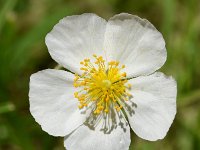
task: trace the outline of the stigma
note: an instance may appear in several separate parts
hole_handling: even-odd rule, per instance
[[[83,66],[79,69],[83,71],[82,75],[75,74],[74,83],[74,87],[80,89],[80,90],[74,93],[74,97],[78,99],[79,101],[79,109],[90,106],[92,109],[94,114],[106,113],[110,113],[110,109],[114,109],[119,112],[124,106],[124,101],[127,101],[131,95],[128,91],[130,90],[131,86],[128,82],[127,78],[126,77],[126,73],[122,71],[125,67],[125,65],[120,65],[120,62],[116,61],[112,61],[108,62],[105,61],[102,56],[93,55],[94,61],[93,63],[89,58],[87,58],[80,62],[81,66]]]

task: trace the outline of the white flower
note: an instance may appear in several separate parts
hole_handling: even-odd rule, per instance
[[[166,62],[166,50],[164,40],[162,36],[151,23],[144,19],[128,14],[123,13],[113,16],[108,22],[94,14],[85,14],[67,17],[61,20],[46,37],[46,43],[51,57],[61,65],[73,73],[62,70],[47,69],[31,75],[29,96],[30,102],[30,109],[31,113],[37,122],[41,125],[42,129],[51,135],[65,137],[64,142],[65,147],[69,150],[128,150],[130,143],[130,127],[141,138],[152,141],[163,139],[172,123],[176,113],[176,97],[177,89],[175,80],[171,77],[167,77],[162,73],[156,71]]]

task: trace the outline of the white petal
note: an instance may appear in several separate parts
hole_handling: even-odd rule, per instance
[[[29,95],[30,107],[30,111],[33,116],[37,122],[41,125],[42,129],[52,135],[57,136],[65,136],[81,125],[82,125],[86,118],[86,116],[79,111],[78,106],[78,100],[74,98],[73,94],[74,92],[73,81],[74,75],[65,71],[49,69],[38,72],[32,75],[30,79],[30,88]]]
[[[163,139],[168,131],[174,119],[176,112],[176,96],[177,92],[176,81],[171,77],[167,77],[162,73],[154,73],[153,75],[140,77],[134,79],[128,80],[132,85],[131,93],[134,97],[128,102],[134,111],[135,112],[131,115],[127,110],[127,114],[131,127],[139,137],[147,140],[154,141],[159,139]]]
[[[97,126],[95,130],[93,130],[84,125],[83,125],[76,130],[68,137],[66,137],[64,142],[66,149],[73,150],[127,150],[129,149],[130,141],[130,129],[128,124],[122,121],[123,127],[123,128],[118,124],[117,128],[113,130],[112,131],[112,132],[108,134],[104,134],[104,132],[97,130],[103,126],[104,122],[103,121],[102,122],[103,118]]]
[[[139,17],[128,14],[123,13],[115,16],[111,18],[108,22],[105,34],[105,42],[104,44],[108,59],[109,60],[117,60],[121,63],[126,65],[125,71],[129,77],[136,77],[140,75],[146,75],[150,74],[154,72],[161,67],[165,63],[166,59],[166,53],[165,42],[162,36],[151,23],[144,19],[139,18]]]
[[[86,58],[90,57],[94,54],[100,55],[105,57],[105,55],[103,50],[104,32],[105,34],[106,21],[98,16],[94,14],[86,13],[86,14],[70,16],[63,18],[59,23],[55,25],[53,29],[46,37],[46,44],[48,48],[50,54],[53,59],[63,66],[71,71],[78,73],[80,73],[80,61],[81,61]]]

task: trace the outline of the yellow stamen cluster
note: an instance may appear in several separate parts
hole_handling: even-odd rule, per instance
[[[84,107],[86,107],[91,104],[93,106],[94,110],[93,110],[95,114],[99,114],[102,112],[108,113],[110,109],[110,108],[114,108],[118,111],[120,111],[123,107],[123,101],[124,101],[128,100],[131,95],[126,91],[131,88],[131,85],[127,83],[126,74],[125,72],[121,72],[121,70],[125,68],[125,64],[120,66],[118,61],[112,61],[108,62],[108,64],[106,67],[105,61],[102,56],[98,57],[95,55],[92,56],[96,59],[95,60],[94,64],[91,63],[90,59],[85,59],[79,63],[83,66],[80,68],[83,72],[84,73],[81,75],[75,74],[74,83],[74,87],[79,88],[77,87],[81,87],[80,91],[74,93],[74,97],[78,99],[80,103],[79,108],[81,109]]]

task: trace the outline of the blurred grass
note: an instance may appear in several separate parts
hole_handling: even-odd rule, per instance
[[[165,39],[168,52],[168,60],[161,70],[168,75],[174,76],[178,83],[178,112],[171,128],[165,139],[157,142],[150,142],[140,139],[132,132],[132,141],[130,150],[187,150],[200,150],[200,66],[200,0],[145,0],[141,1],[133,0],[84,0],[86,1],[77,0],[0,0],[0,150],[53,150],[64,149],[63,146],[62,138],[55,138],[42,131],[38,124],[34,120],[29,112],[28,95],[28,90],[29,78],[32,73],[47,68],[53,68],[56,64],[50,57],[47,51],[44,41],[45,36],[60,19],[67,15],[80,14],[84,12],[93,12],[107,19],[116,13],[125,12],[138,15],[147,19],[151,22],[162,32]]]

